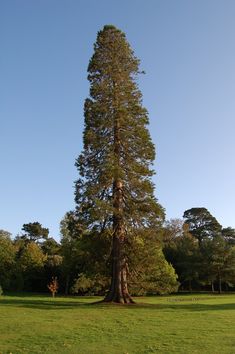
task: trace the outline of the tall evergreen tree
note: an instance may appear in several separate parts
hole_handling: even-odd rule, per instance
[[[96,233],[108,232],[112,238],[112,250],[111,254],[112,272],[110,289],[104,301],[128,303],[132,302],[127,283],[129,251],[138,236],[138,228],[143,233],[143,228],[155,230],[160,226],[165,213],[154,196],[154,188],[151,178],[154,173],[151,168],[156,153],[147,126],[149,122],[147,110],[142,106],[142,95],[138,87],[136,80],[139,70],[139,62],[126,39],[125,34],[113,26],[107,25],[98,33],[97,40],[94,46],[94,52],[88,67],[88,79],[90,83],[90,97],[86,99],[84,107],[85,125],[83,140],[84,144],[84,149],[76,162],[80,177],[76,183],[75,200],[77,204],[77,219],[84,230],[90,230],[92,234]]]
[[[211,239],[221,234],[222,228],[222,227],[216,219],[206,208],[202,207],[196,207],[185,211],[183,217],[185,219],[185,223],[188,227],[188,231],[195,237],[197,238],[199,242],[199,246],[201,246],[203,241],[207,239]]]

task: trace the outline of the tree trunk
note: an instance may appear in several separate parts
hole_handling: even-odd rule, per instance
[[[65,295],[68,295],[69,290],[69,286],[70,276],[69,274],[66,275],[65,288]]]
[[[218,291],[220,295],[222,292],[222,284],[221,277],[219,274],[219,280],[218,278],[219,285],[218,283],[219,286],[219,288]]]
[[[114,120],[114,160],[115,166],[113,186],[113,206],[114,210],[113,215],[113,234],[112,257],[112,274],[111,285],[108,293],[103,302],[130,303],[134,303],[128,291],[127,278],[128,269],[124,246],[126,237],[125,233],[124,220],[123,210],[124,206],[123,187],[123,183],[120,177],[121,163],[120,164],[121,147],[120,126],[120,122],[117,114]],[[117,98],[114,99],[115,103]],[[114,85],[115,88],[115,82]]]
[[[192,287],[191,278],[189,281],[189,292],[192,293]]]
[[[128,291],[127,278],[128,268],[126,259],[124,246],[125,240],[125,234],[123,218],[122,212],[123,204],[123,186],[121,181],[118,179],[114,181],[113,189],[114,201],[113,232],[112,259],[112,274],[111,285],[108,293],[103,302],[129,303],[134,303]]]
[[[215,282],[211,281],[211,290],[213,294],[214,292],[214,283]]]
[[[125,242],[125,232],[122,211],[123,198],[122,183],[120,180],[116,180],[113,187],[114,193],[114,202],[113,231],[112,260],[112,274],[111,285],[108,293],[103,302],[128,303],[134,303],[128,291],[127,279],[128,269],[124,246]]]
[[[127,278],[128,269],[126,259],[124,255],[123,248],[123,241],[116,236],[115,235],[113,239],[112,260],[112,274],[111,285],[109,291],[104,300],[104,302],[126,303],[134,303],[128,291]]]

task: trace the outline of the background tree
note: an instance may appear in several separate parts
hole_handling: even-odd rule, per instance
[[[217,284],[219,294],[222,292],[222,283],[233,286],[235,283],[235,248],[225,241],[225,239],[221,236],[217,236],[212,239],[205,240],[201,248],[202,260],[202,275],[204,279],[206,278],[212,287],[212,291],[214,291],[214,287],[215,281]]]
[[[2,287],[4,291],[10,289],[12,280],[15,270],[15,260],[16,250],[10,237],[11,235],[10,233],[4,230],[0,230],[0,284]]]
[[[27,242],[24,247],[20,252],[18,259],[18,265],[19,269],[22,273],[23,283],[23,289],[31,291],[42,290],[41,283],[45,283],[44,276],[44,267],[47,257],[43,252],[38,244],[34,242]]]
[[[44,271],[45,281],[42,283],[46,284],[49,282],[52,277],[53,277],[61,278],[61,274],[62,270],[61,267],[63,260],[63,258],[61,254],[61,245],[55,240],[51,237],[49,237],[40,244],[40,247],[44,255],[45,255],[46,259],[44,266]]]
[[[225,242],[233,246],[235,246],[235,229],[230,227],[226,227],[228,228],[223,228],[222,231],[222,237],[224,238]]]
[[[180,283],[180,289],[192,291],[193,286],[197,286],[198,282],[201,259],[198,243],[198,240],[188,232],[188,226],[183,224],[183,220],[179,219],[171,219],[164,224],[162,242],[163,240],[163,251],[166,258],[168,262],[172,264],[178,276],[178,279]]]
[[[61,223],[61,253],[63,257],[62,268],[62,272],[66,295],[70,290],[74,293],[83,294],[99,294],[100,292],[104,292],[104,288],[107,288],[108,280],[107,263],[110,253],[111,242],[109,235],[104,232],[100,233],[82,232],[80,227],[76,220],[76,215],[72,212],[67,212]]]
[[[128,291],[127,281],[128,269],[128,257],[133,241],[138,235],[138,229],[146,228],[156,232],[164,217],[164,212],[154,196],[154,188],[151,178],[154,173],[151,168],[155,155],[155,151],[147,127],[149,122],[146,109],[142,107],[142,96],[136,82],[136,78],[139,71],[139,61],[135,56],[123,33],[113,26],[105,26],[102,31],[98,32],[97,40],[94,46],[94,53],[90,61],[88,69],[88,79],[90,83],[90,98],[86,99],[84,107],[85,121],[85,127],[83,139],[84,149],[76,162],[80,177],[76,184],[77,222],[86,230],[90,230],[91,234],[107,232],[112,238],[112,277],[110,289],[104,301],[124,302],[133,302]]]
[[[210,283],[213,292],[215,283],[220,294],[222,290],[222,284],[233,285],[232,279],[234,272],[234,252],[233,248],[235,237],[234,229],[229,227],[223,229],[214,216],[213,217],[206,208],[192,208],[184,212],[185,223],[191,235],[197,239],[199,243],[200,261],[201,265],[199,271],[199,278],[202,285]]]
[[[46,239],[40,245],[43,252],[45,254],[50,256],[57,255],[61,252],[60,251],[61,246],[54,238],[50,237]]]
[[[75,220],[75,216],[73,212],[67,212],[63,218],[60,223],[61,245],[62,265],[61,263],[62,275],[62,282],[64,290],[66,295],[68,295],[70,289],[78,274],[81,273],[79,255],[78,246],[78,241],[81,236],[80,228]]]
[[[188,230],[192,235],[198,239],[200,245],[204,239],[216,237],[216,236],[221,234],[222,227],[218,222],[215,217],[213,217],[209,211],[205,208],[201,207],[199,208],[192,208],[190,209],[185,211],[183,217],[185,220],[185,224],[189,225],[188,226]]]
[[[23,224],[22,231],[26,232],[21,237],[26,240],[37,242],[42,239],[44,239],[44,240],[48,238],[49,230],[48,228],[44,228],[39,222],[32,222],[34,223]]]
[[[171,220],[166,220],[164,223],[162,231],[162,240],[165,248],[168,244],[170,247],[171,243],[174,243],[177,238],[183,236],[184,228],[183,230],[184,221],[181,219],[169,219]]]

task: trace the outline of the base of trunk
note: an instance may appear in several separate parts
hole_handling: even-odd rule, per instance
[[[127,266],[125,260],[122,265],[122,266],[118,265],[118,267],[113,267],[114,269],[111,284],[110,289],[103,301],[104,302],[108,303],[108,302],[112,303],[127,304],[133,304],[135,303],[131,296],[130,295],[128,290],[127,279]]]
[[[124,296],[120,296],[119,294],[113,294],[109,292],[106,297],[101,301],[105,303],[110,303],[127,304],[135,304],[135,302],[129,294],[125,294]]]
[[[112,261],[111,282],[109,291],[102,302],[106,303],[129,304],[134,303],[129,293],[128,288],[127,277],[129,272],[128,267],[127,260],[125,254],[124,246],[125,240],[125,232],[122,219],[120,219],[120,216],[114,216],[114,225],[113,227],[114,231],[112,251]],[[121,193],[121,185],[119,180],[116,184],[117,193]],[[118,203],[116,203],[120,206],[122,196],[116,196]],[[119,207],[117,208],[118,212],[120,213]]]

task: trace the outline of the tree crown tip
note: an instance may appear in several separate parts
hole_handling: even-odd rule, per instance
[[[125,35],[120,29],[115,26],[111,24],[106,24],[101,31],[98,31],[101,33],[111,31],[113,31],[121,33]]]
[[[106,24],[108,25],[104,25],[103,30],[118,30],[117,27],[111,24]]]

